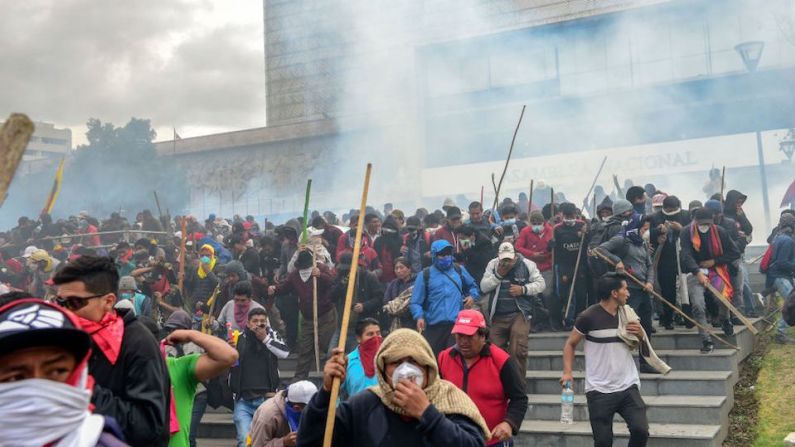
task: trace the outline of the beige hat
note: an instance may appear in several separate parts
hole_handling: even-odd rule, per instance
[[[513,245],[509,242],[503,242],[499,247],[498,253],[498,257],[500,260],[507,259],[513,259],[515,256],[515,251]]]

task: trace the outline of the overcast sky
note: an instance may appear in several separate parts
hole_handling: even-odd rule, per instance
[[[34,120],[54,123],[58,127],[72,127],[74,145],[85,142],[85,123],[91,116],[121,126],[132,117],[151,119],[160,140],[171,139],[172,127],[183,137],[265,125],[265,97],[262,0],[136,0],[132,1],[58,0],[2,0],[0,26],[0,121],[13,112],[24,112]]]

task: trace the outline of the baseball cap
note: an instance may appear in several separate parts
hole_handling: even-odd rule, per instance
[[[302,380],[289,385],[287,392],[287,401],[292,404],[308,404],[313,395],[317,392],[317,387],[311,382],[306,380]]]
[[[499,247],[498,253],[498,257],[500,260],[507,259],[513,259],[515,256],[515,251],[513,245],[509,242],[503,242]]]
[[[23,253],[22,257],[24,258],[28,258],[39,249],[35,246],[31,245],[31,246],[26,247]]]
[[[461,310],[456,319],[455,324],[452,330],[452,334],[459,334],[471,336],[475,334],[479,328],[486,328],[486,323],[483,314],[476,310]]]
[[[78,361],[84,359],[88,353],[91,343],[90,336],[82,330],[75,316],[55,305],[39,299],[31,298],[15,301],[0,309],[0,356],[19,350],[33,347],[46,346],[59,346],[73,353]]]

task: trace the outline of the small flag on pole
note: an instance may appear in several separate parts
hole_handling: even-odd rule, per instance
[[[182,139],[176,131],[175,127],[174,129],[173,127],[173,137],[174,141],[180,140]]]
[[[53,185],[41,214],[51,214],[60,191],[62,182],[65,159],[65,156],[60,162],[56,171],[56,174]]]

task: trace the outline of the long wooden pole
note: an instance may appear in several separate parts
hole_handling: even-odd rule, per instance
[[[752,322],[735,307],[728,298],[724,295],[708,282],[707,281],[705,288],[708,290],[734,315],[755,335],[758,335],[758,330],[754,327]]]
[[[307,229],[308,225],[309,201],[310,197],[312,179],[308,179],[307,182],[305,197],[305,202],[303,212],[303,219],[302,232],[300,236],[300,241],[302,244],[306,244],[308,239]]]
[[[532,211],[533,198],[534,188],[534,181],[535,180],[531,179],[530,186],[528,201],[528,217],[529,219],[529,215]]]
[[[720,201],[722,207],[725,201],[724,197],[725,183],[725,166],[723,166],[721,174],[721,182],[720,197]]]
[[[511,159],[512,153],[517,135],[521,124],[526,107],[526,105],[523,105],[512,139],[507,158],[499,182],[496,187],[496,193],[493,208],[494,210],[497,207],[499,198],[499,193],[505,176],[507,172],[508,166]]]
[[[583,201],[583,206],[585,207],[587,205],[588,199],[590,195],[593,191],[600,175],[603,169],[607,159],[607,156],[605,156],[599,168],[589,189]]]
[[[313,284],[313,321],[314,341],[314,345],[316,369],[317,371],[321,371],[320,366],[319,340],[318,329],[318,320],[317,316],[318,308],[318,290],[317,277],[312,276]],[[316,251],[313,247],[312,252],[312,260],[313,268],[317,266],[316,259]]]
[[[186,246],[187,232],[187,220],[186,216],[182,216],[181,223],[181,236],[179,257],[179,261],[178,284],[179,291],[184,301],[185,299],[183,285],[184,287],[185,265]]]
[[[564,314],[564,319],[563,323],[565,327],[565,320],[572,302],[580,264],[582,252],[585,247],[583,247],[585,237],[587,233],[587,224],[583,224],[579,250],[577,255],[575,267],[573,276],[571,280],[568,299],[566,307]]]
[[[12,113],[0,129],[0,207],[4,203],[10,185],[18,166],[23,158],[23,154],[34,131],[35,127],[32,121],[24,114]]]
[[[340,331],[338,347],[344,349],[346,342],[355,283],[358,267],[358,262],[361,246],[361,240],[370,179],[373,164],[369,163],[367,165],[355,239],[347,288]],[[332,386],[330,400],[331,404],[329,405],[324,436],[323,447],[331,447],[336,413],[336,404],[339,394],[340,381],[338,377],[334,377]]]
[[[715,334],[713,330],[702,325],[685,313],[678,307],[672,304],[662,296],[653,290],[650,293],[652,297],[671,308],[674,311],[690,322],[710,335],[725,345],[739,351],[737,346],[732,344]],[[591,251],[613,267],[616,265],[612,260],[600,252],[598,248]],[[646,284],[641,281],[629,272],[625,272],[624,275],[642,287]]]

